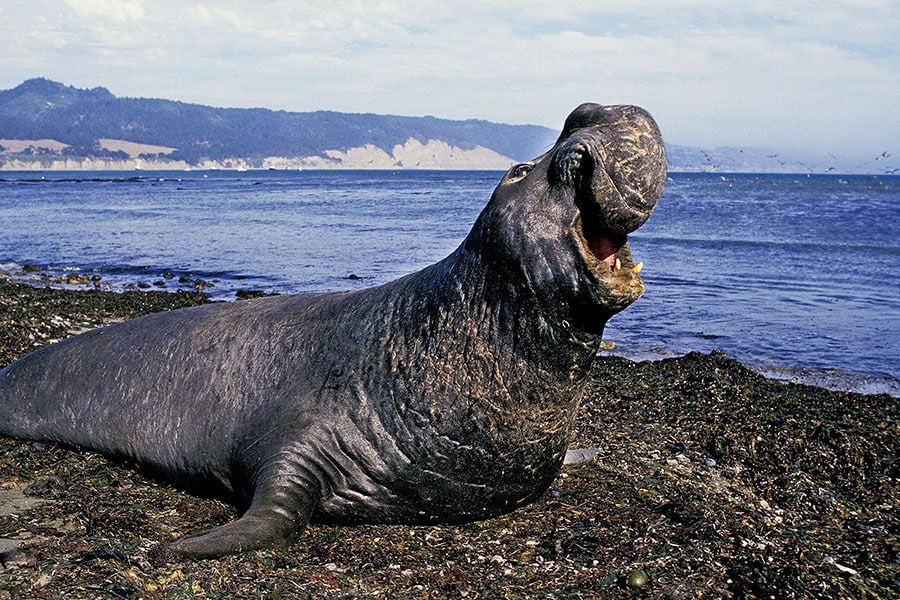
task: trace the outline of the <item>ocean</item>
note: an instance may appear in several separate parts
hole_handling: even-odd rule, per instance
[[[192,171],[188,172],[2,172],[0,176],[0,269],[14,273],[31,264],[47,272],[100,276],[96,286],[117,290],[139,283],[152,289],[179,289],[205,282],[216,299],[233,299],[238,289],[285,293],[359,288],[383,283],[441,259],[459,246],[502,174],[488,171]],[[645,296],[609,322],[604,338],[617,344],[612,353],[638,360],[655,360],[692,351],[721,351],[768,375],[840,389],[900,396],[900,177],[887,175],[749,175],[672,173],[654,216],[630,238],[635,260],[644,261]],[[39,274],[19,277],[40,284]]]

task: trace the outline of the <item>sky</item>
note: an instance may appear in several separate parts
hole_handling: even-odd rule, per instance
[[[330,110],[544,125],[558,130],[569,112],[581,102],[640,104],[654,115],[668,143],[711,148],[720,146],[765,148],[872,161],[883,152],[900,155],[900,5],[897,0],[571,0],[501,2],[489,0],[416,1],[279,0],[269,1],[203,0],[0,0],[0,89],[10,89],[28,78],[43,77],[80,88],[105,87],[119,97],[162,98],[222,107],[260,107],[291,111]]]

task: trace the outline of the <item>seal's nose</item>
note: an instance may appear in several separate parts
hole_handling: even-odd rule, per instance
[[[568,117],[557,145],[550,170],[551,180],[572,187],[581,212],[589,212],[597,225],[608,231],[625,234],[639,228],[649,217],[664,189],[667,163],[662,137],[656,124],[648,112],[638,107],[625,105],[610,106],[588,103],[578,107]]]
[[[584,103],[572,111],[565,121],[563,128],[557,143],[558,144],[567,138],[577,130],[586,127],[599,124],[606,119],[609,107],[594,103]]]

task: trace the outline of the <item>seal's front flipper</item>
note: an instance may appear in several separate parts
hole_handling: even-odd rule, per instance
[[[275,522],[271,515],[256,515],[248,513],[237,520],[195,535],[185,537],[167,545],[162,552],[164,558],[210,558],[260,549],[285,548],[299,535],[303,528],[289,522]]]
[[[278,548],[283,549],[288,547],[306,527],[312,514],[313,504],[308,495],[296,493],[298,489],[283,489],[267,493],[257,490],[249,509],[237,520],[194,535],[187,536],[160,548],[158,560],[165,560],[169,558],[210,558],[253,550]]]

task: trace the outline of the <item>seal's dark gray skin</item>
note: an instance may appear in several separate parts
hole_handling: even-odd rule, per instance
[[[166,551],[182,557],[205,557],[290,544],[310,521],[337,523],[453,523],[484,519],[532,502],[547,489],[563,463],[582,385],[597,351],[605,321],[637,299],[644,290],[625,238],[648,218],[663,189],[667,162],[660,134],[650,115],[637,107],[584,104],[569,116],[559,139],[548,153],[507,171],[461,247],[441,262],[388,284],[359,291],[274,297],[202,306],[152,315],[83,333],[30,354],[0,372],[0,435],[57,441],[131,459],[162,478],[193,491],[232,499],[243,515],[233,522],[171,543]]]

